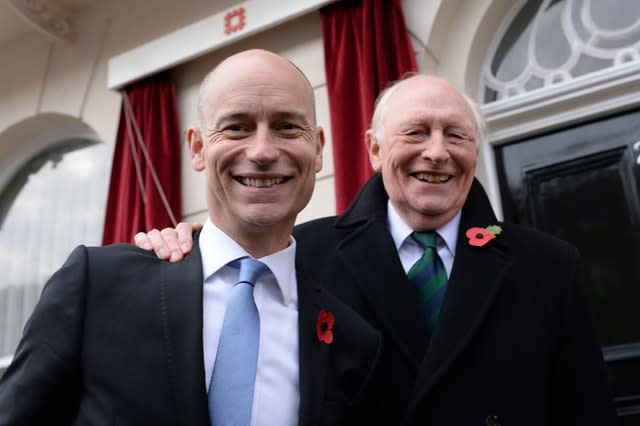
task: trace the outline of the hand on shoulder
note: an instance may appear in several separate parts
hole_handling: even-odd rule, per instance
[[[202,228],[202,223],[191,223],[181,222],[174,228],[165,228],[161,230],[153,229],[147,232],[140,232],[134,236],[135,245],[145,250],[154,251],[157,256],[161,259],[168,260],[171,262],[176,262],[182,260],[193,248],[193,240],[192,233]]]

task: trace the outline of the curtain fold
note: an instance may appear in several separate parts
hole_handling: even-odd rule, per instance
[[[343,212],[372,172],[364,144],[364,134],[369,126],[376,97],[389,83],[417,70],[415,57],[404,20],[400,0],[383,1],[377,0],[342,0],[320,9],[331,122],[334,160],[337,214]]]
[[[123,93],[123,102],[113,161],[105,219],[103,245],[119,242],[132,242],[134,235],[138,232],[156,228],[160,229],[175,225],[181,214],[181,183],[180,136],[176,102],[175,87],[168,73],[160,73],[128,86]]]

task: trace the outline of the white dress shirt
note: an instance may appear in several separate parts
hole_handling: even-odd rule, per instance
[[[291,236],[289,246],[283,250],[259,259],[268,266],[272,274],[263,274],[254,285],[254,297],[260,317],[260,341],[251,422],[251,426],[298,425],[299,393],[298,316],[297,282],[295,268],[296,241]],[[228,296],[238,277],[239,270],[226,266],[230,261],[243,257],[252,257],[238,244],[207,219],[200,234],[198,242],[201,251],[204,282],[203,297],[203,340],[206,387],[208,392]]]
[[[388,201],[388,227],[395,244],[403,267],[407,274],[413,264],[424,254],[424,249],[410,236],[413,231],[397,212],[390,201]],[[437,248],[438,254],[442,260],[449,278],[450,276],[455,254],[459,225],[462,212],[458,212],[453,219],[443,226],[435,230],[438,234],[440,238],[437,239]]]

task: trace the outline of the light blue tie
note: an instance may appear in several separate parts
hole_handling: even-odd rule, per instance
[[[208,395],[211,426],[246,426],[250,425],[259,343],[259,317],[253,296],[253,287],[256,280],[269,269],[264,263],[248,257],[230,263],[229,266],[240,269],[238,281],[230,293],[224,318]]]

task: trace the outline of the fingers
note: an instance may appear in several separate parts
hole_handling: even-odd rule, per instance
[[[198,223],[189,224],[185,222],[180,222],[175,229],[173,228],[166,228],[160,231],[156,229],[151,230],[147,233],[141,232],[134,236],[134,241],[137,246],[146,250],[153,250],[160,259],[176,262],[180,260],[193,249],[193,241],[192,232],[202,228],[202,224]]]
[[[181,254],[185,255],[192,250],[193,243],[192,232],[202,227],[202,225],[196,224],[189,224],[185,222],[182,222],[177,225],[176,229],[179,248],[181,250]],[[200,225],[196,226],[193,225]]]
[[[169,261],[174,262],[181,260],[183,258],[183,254],[180,248],[179,239],[179,233],[177,229],[171,228],[166,228],[160,231],[160,236],[166,248],[169,252]],[[159,253],[157,251],[157,255],[165,260],[168,257],[164,257]]]
[[[153,250],[160,259],[174,261],[179,260],[182,258],[182,254],[176,249],[177,245],[177,240],[175,235],[173,239],[173,246],[171,243],[170,231],[176,232],[172,228],[167,228],[162,231],[155,229],[151,230],[147,233],[141,232],[134,236],[134,241],[137,246],[146,250]],[[172,259],[177,258],[176,260]]]
[[[147,233],[138,233],[134,238],[136,245],[144,249],[149,250],[153,250],[157,256],[161,259],[165,260],[169,260],[171,253],[169,247],[165,242],[161,234],[161,232],[156,229],[152,229]]]
[[[134,241],[136,245],[137,246],[143,249],[148,250],[152,250],[153,246],[146,233],[142,232],[138,232],[134,237]]]

